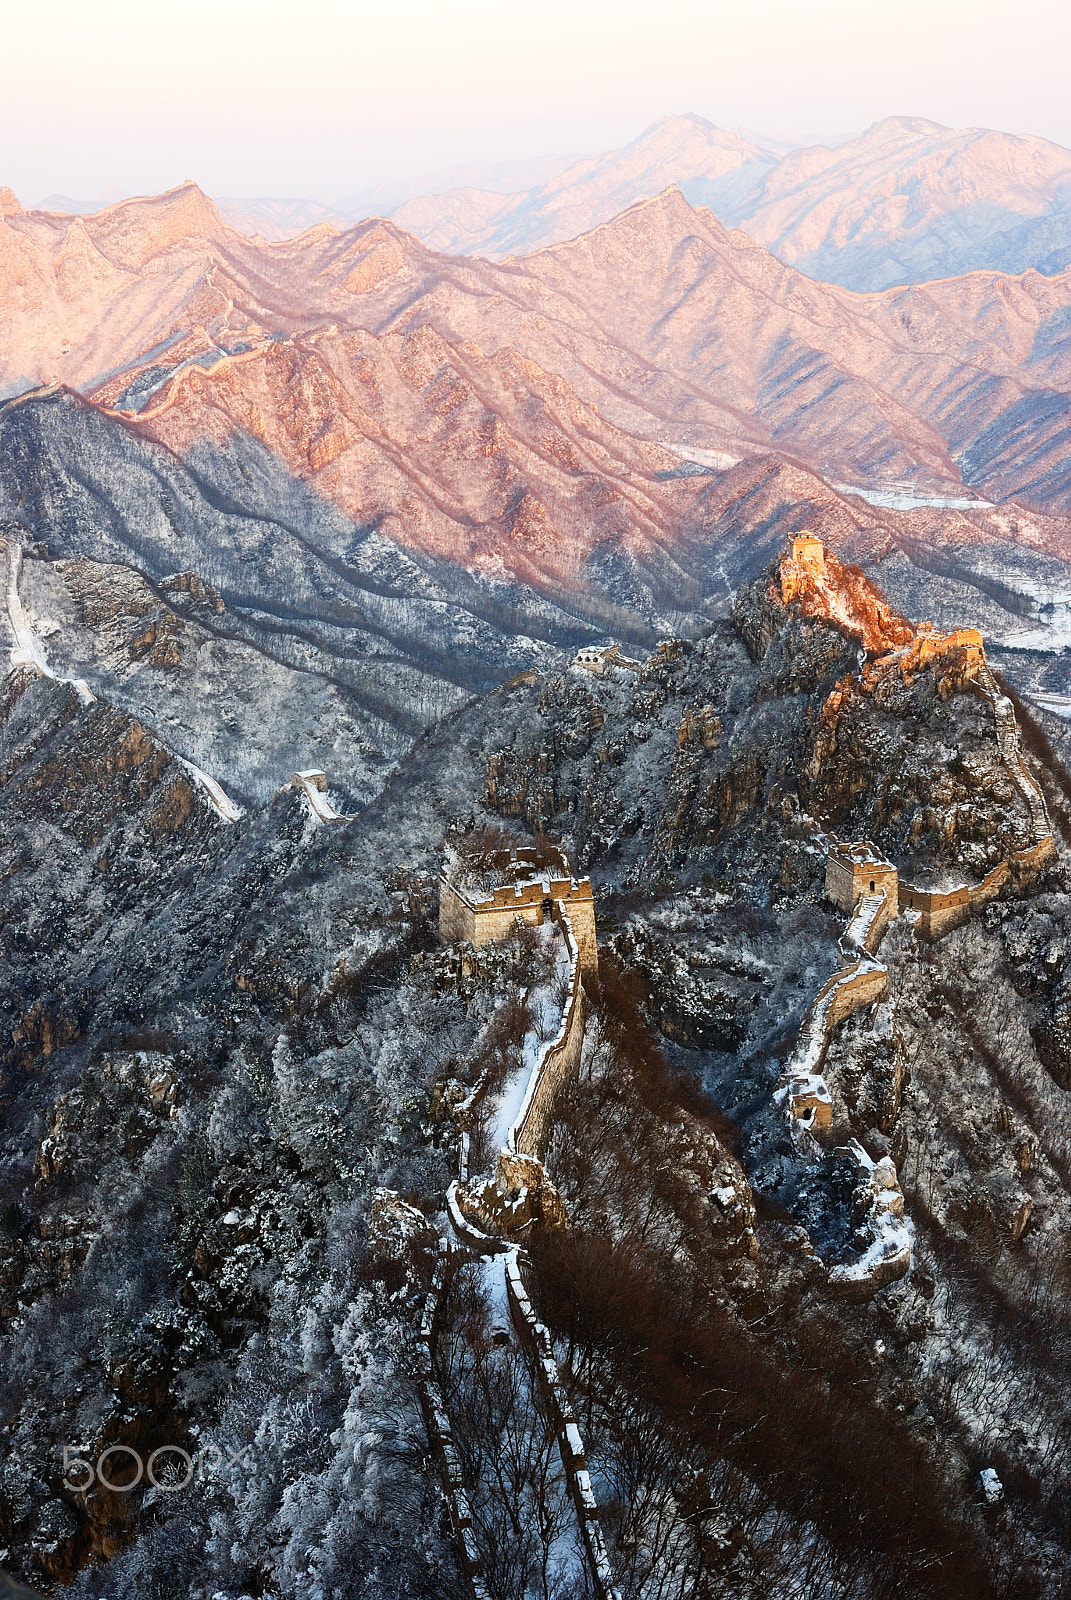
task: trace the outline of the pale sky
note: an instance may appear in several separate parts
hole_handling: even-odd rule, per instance
[[[694,110],[715,122],[800,142],[842,138],[889,114],[925,116],[950,125],[982,125],[1040,135],[1071,147],[1071,0],[736,0],[391,0],[0,0],[3,88],[0,97],[0,179],[29,204],[54,191],[87,199],[113,186],[135,193],[154,192],[192,177],[214,195],[340,197],[372,184],[473,160],[612,148],[663,115]]]

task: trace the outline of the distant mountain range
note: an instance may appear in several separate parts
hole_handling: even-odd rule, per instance
[[[983,625],[990,638],[1041,647],[1058,666],[1071,583],[1071,274],[1012,278],[993,272],[864,295],[812,280],[671,187],[574,239],[503,262],[437,253],[387,219],[271,242],[242,235],[194,184],[83,216],[27,211],[1,190],[0,517],[54,554],[143,574],[166,632],[198,582],[218,591],[224,611],[201,608],[184,633],[195,693],[133,659],[108,689],[194,761],[233,781],[239,794],[268,793],[296,763],[344,764],[354,804],[368,797],[415,733],[495,683],[601,636],[638,643],[702,631],[791,530],[810,525],[848,559],[866,560],[905,611]],[[69,619],[62,627],[63,671],[92,680],[118,648],[111,635],[95,643]],[[253,661],[273,685],[277,711],[251,719],[243,685]],[[90,614],[118,577],[79,578]],[[743,166],[745,152],[726,142],[717,161]],[[130,628],[150,600],[136,590]]]
[[[382,185],[329,204],[299,199],[218,200],[224,218],[245,233],[280,241],[324,222],[341,230],[373,214],[391,218],[436,250],[501,259],[574,238],[674,183],[692,205],[708,205],[724,224],[741,228],[781,260],[818,279],[862,291],[991,269],[1017,274],[1033,267],[1046,274],[1062,271],[1071,261],[1071,152],[1048,141],[982,129],[950,129],[922,118],[888,118],[835,148],[819,145],[799,149],[721,129],[695,114],[665,118],[623,147],[594,157],[551,157],[529,162],[475,163],[411,182]],[[89,206],[52,197],[58,210],[85,211]]]
[[[769,169],[738,205],[725,208],[722,220],[742,228],[782,260],[816,277],[861,291],[991,269],[1017,274],[1032,267],[1045,273],[1061,272],[1071,260],[1071,152],[1050,142],[983,129],[948,129],[920,118],[888,118],[833,151],[820,146],[789,153]]]
[[[361,522],[389,518],[456,530],[435,540],[453,558],[506,516],[443,482],[461,469],[447,456],[428,474],[422,454],[423,421],[390,398],[438,383],[447,418],[445,372],[502,428],[533,435],[527,406],[534,405],[571,437],[561,450],[572,505],[576,475],[599,470],[600,450],[619,463],[667,445],[738,457],[779,450],[838,480],[879,487],[906,481],[917,490],[1019,500],[1046,514],[1071,515],[1071,466],[1064,443],[1071,420],[1071,275],[984,273],[862,296],[808,278],[671,188],[573,240],[504,263],[438,254],[389,221],[371,220],[340,234],[327,226],[278,244],[249,239],[228,224],[195,184],[150,199],[126,201],[87,218],[24,211],[6,190],[0,260],[8,285],[0,344],[0,394],[14,395],[56,378],[159,435],[217,433],[221,407],[241,427],[273,443],[290,465]],[[404,497],[375,478],[388,461],[391,481],[409,480]],[[670,463],[644,456],[647,477]],[[294,396],[281,413],[283,371]],[[491,437],[474,464],[499,452]],[[624,518],[633,530],[644,525],[646,511]],[[401,361],[398,379],[381,375]]]

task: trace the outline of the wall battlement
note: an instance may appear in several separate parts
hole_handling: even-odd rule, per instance
[[[1027,885],[1056,853],[1055,838],[1049,834],[1032,846],[1015,853],[992,868],[977,886],[959,885],[944,891],[929,891],[901,884],[901,904],[904,909],[917,911],[919,915],[919,931],[924,937],[935,938],[968,920],[973,912],[997,898],[1006,885],[1015,888]]]
[[[962,651],[968,671],[980,671],[985,662],[983,635],[976,629],[962,628],[943,634],[933,631],[920,631],[907,649],[899,653],[898,660],[902,675],[906,678],[955,651]]]

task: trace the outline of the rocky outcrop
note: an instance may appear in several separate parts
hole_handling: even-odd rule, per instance
[[[853,1140],[843,1154],[857,1169],[854,1200],[855,1245],[859,1252],[853,1260],[832,1266],[828,1281],[835,1290],[846,1295],[867,1296],[905,1276],[911,1267],[914,1230],[904,1213],[904,1200],[894,1163],[887,1155],[875,1162],[858,1142]]]
[[[473,1184],[459,1184],[455,1191],[457,1204],[465,1220],[492,1238],[510,1238],[533,1226],[556,1228],[569,1227],[568,1213],[562,1197],[539,1159],[501,1149],[497,1155],[495,1176]]]
[[[892,649],[910,644],[914,638],[914,630],[907,620],[894,612],[887,601],[859,568],[845,566],[831,550],[827,552],[820,538],[805,531],[794,536],[790,552],[783,556],[780,563],[780,601],[787,608],[795,602],[804,617],[826,621],[852,636],[858,636],[867,654],[883,654]]]

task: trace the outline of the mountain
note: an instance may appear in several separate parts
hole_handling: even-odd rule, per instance
[[[322,223],[343,231],[352,221],[346,213],[317,201],[298,199],[259,198],[243,199],[216,197],[214,202],[223,220],[244,234],[275,241],[293,238]]]
[[[837,491],[806,470],[763,455],[716,473],[596,425],[583,410],[550,433],[543,390],[513,363],[490,365],[476,376],[488,386],[526,377],[523,405],[534,425],[509,428],[461,389],[471,364],[452,374],[453,403],[442,428],[443,371],[425,399],[399,381],[428,350],[419,335],[377,353],[377,387],[393,405],[378,412],[380,449],[347,448],[307,484],[308,440],[320,425],[307,404],[323,374],[282,344],[246,389],[176,403],[137,431],[63,390],[26,399],[0,413],[0,520],[23,547],[21,600],[55,673],[87,683],[221,783],[239,804],[264,803],[297,769],[323,768],[343,812],[370,803],[419,733],[508,677],[552,663],[609,634],[641,649],[668,633],[699,636],[726,612],[732,593],[803,520],[848,560],[867,560],[894,601],[949,626],[980,623],[1019,683],[1060,694],[1071,688],[1061,630],[1038,610],[1037,597],[1066,592],[1071,576],[1071,526],[1024,512],[924,508],[901,513]],[[581,448],[592,451],[600,435],[609,445],[586,486],[559,458]],[[392,512],[367,522],[336,507],[375,492]],[[266,425],[271,389],[288,394],[287,427]],[[256,432],[244,427],[258,402],[262,413]]]
[[[532,251],[585,233],[634,204],[676,185],[693,205],[707,205],[720,214],[731,209],[759,181],[775,158],[768,151],[732,131],[721,129],[694,114],[663,119],[624,147],[598,157],[584,158],[526,193],[506,195],[497,200],[476,185],[414,197],[390,213],[397,224],[439,251],[485,255],[493,259]]]
[[[342,230],[370,216],[392,216],[410,200],[447,192],[510,195],[540,185],[574,163],[576,156],[550,156],[499,161],[474,161],[408,180],[397,180],[358,191],[331,204],[301,199],[214,197],[221,216],[241,232],[275,241],[292,238],[323,221]],[[59,209],[82,213],[95,207],[75,202],[68,206],[50,203],[63,197],[51,196],[42,209]]]
[[[247,234],[262,232],[267,239],[289,238],[322,220],[341,226],[374,215],[390,218],[436,251],[501,258],[566,240],[607,221],[634,203],[651,198],[674,183],[694,205],[707,205],[721,215],[730,213],[774,165],[779,147],[774,140],[760,143],[693,114],[663,118],[621,148],[595,156],[545,158],[520,161],[472,163],[423,178],[380,185],[349,196],[328,207],[312,201],[218,199],[217,204],[225,219]]]
[[[71,220],[8,208],[0,238],[10,309],[0,344],[0,380],[9,395],[56,377],[108,405],[142,414],[170,403],[165,381],[211,396],[250,381],[280,337],[315,339],[322,362],[352,335],[363,341],[430,329],[450,347],[501,361],[508,349],[597,410],[608,425],[642,441],[740,455],[781,449],[842,480],[876,487],[905,481],[949,495],[967,484],[985,498],[1017,497],[1043,511],[1061,513],[1071,505],[1063,445],[1070,363],[1065,329],[1071,277],[979,275],[864,296],[816,283],[670,190],[573,241],[506,264],[439,256],[389,222],[372,221],[340,235],[324,226],[291,241],[263,244],[231,230],[197,186],[185,185],[151,201],[130,201],[92,217]]]
[[[0,240],[10,308],[0,339],[5,386],[18,393],[0,411],[0,513],[27,554],[23,568],[58,671],[108,695],[246,802],[262,801],[295,771],[316,765],[339,777],[339,809],[367,804],[420,731],[505,679],[608,636],[645,648],[660,636],[701,634],[784,534],[806,521],[847,559],[875,562],[897,603],[949,624],[980,618],[1021,685],[1064,693],[1070,548],[1064,435],[1068,359],[1063,332],[1071,281],[974,278],[863,297],[811,281],[671,190],[575,240],[505,264],[438,255],[386,220],[271,244],[241,236],[193,184],[74,220],[7,205]],[[964,492],[959,470],[981,492],[1017,505],[991,504]]]
[[[109,205],[118,203],[131,197],[126,191],[113,186],[90,200],[80,200],[63,194],[51,193],[41,201],[39,209],[66,214],[79,215],[93,214]]]
[[[921,118],[890,117],[834,149],[817,146],[793,151],[762,175],[754,190],[722,214],[779,257],[815,277],[859,290],[874,290],[981,270],[1060,272],[1071,263],[1071,151],[1044,140],[977,128],[950,129]]]
[[[1071,152],[1046,140],[980,128],[952,129],[922,118],[890,117],[836,147],[817,145],[786,151],[774,141],[743,137],[693,114],[662,119],[621,149],[578,161],[526,188],[477,180],[430,183],[406,193],[389,187],[357,198],[439,250],[499,258],[566,241],[610,218],[617,212],[675,184],[692,204],[709,206],[726,224],[740,228],[786,263],[817,279],[863,292],[977,271],[1061,273],[1071,262]],[[354,220],[367,212],[341,206]],[[314,218],[312,209],[300,214],[305,226]]]
[[[0,683],[0,1105],[0,1418],[5,1446],[0,1503],[6,1565],[49,1595],[441,1600],[466,1592],[473,1567],[489,1592],[529,1600],[587,1592],[601,1571],[624,1596],[798,1597],[804,1543],[807,1583],[836,1600],[995,1600],[1060,1593],[1068,1565],[1064,1494],[1071,1450],[1066,1242],[1071,1216],[1066,1069],[1071,1006],[1067,771],[1020,755],[1016,718],[984,684],[977,644],[939,640],[890,613],[865,576],[828,559],[819,591],[792,597],[780,540],[732,610],[700,638],[528,671],[429,729],[359,816],[324,821],[300,787],[285,786],[230,821],[140,716],[20,662]],[[920,941],[909,913],[869,938],[872,898],[853,916],[824,897],[830,830],[970,882],[1030,843],[1033,814],[1009,773],[1013,751],[1061,828],[1057,859],[940,940]],[[460,856],[493,862],[512,850],[553,881],[563,851],[596,891],[598,973],[579,991],[564,925],[526,926],[481,949],[436,938],[438,871]],[[459,1165],[494,1189],[498,1127],[556,1036],[568,995],[579,995],[584,1067],[560,1081],[541,1157],[513,1158],[558,1197],[557,1223],[527,1221],[522,1257],[475,1231],[457,1205]],[[830,980],[859,973],[885,987],[831,1031],[821,1078],[830,1109],[829,1139],[813,1139],[785,1116],[783,1072]],[[863,648],[858,607],[891,623],[901,653]],[[26,603],[71,576],[34,553]],[[118,578],[80,568],[98,623]],[[895,1241],[907,1252],[892,1277],[857,1271]],[[205,590],[204,621],[226,617]]]
[[[542,184],[571,166],[580,158],[575,154],[551,154],[543,156],[472,161],[406,180],[397,180],[373,186],[346,196],[337,201],[337,208],[354,221],[362,220],[371,214],[390,216],[396,208],[415,197],[467,188],[493,193],[514,194]]]
[[[569,241],[499,262],[435,252],[386,218],[275,241],[243,235],[194,184],[78,217],[28,210],[0,194],[0,1117],[0,1546],[13,1575],[70,1600],[456,1600],[690,1599],[1039,1600],[1067,1589],[1071,1452],[1071,960],[1071,735],[1038,704],[1071,704],[1071,481],[1066,460],[1071,276],[981,274],[863,295],[809,278],[671,187]]]

